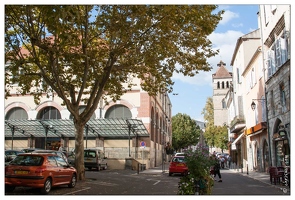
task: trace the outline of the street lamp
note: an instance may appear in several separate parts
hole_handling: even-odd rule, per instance
[[[260,101],[258,100],[263,101],[265,101],[265,99],[252,99],[251,107],[253,111],[256,109],[256,105],[254,101],[255,100]]]
[[[251,107],[253,111],[255,110],[256,106],[256,105],[254,101],[252,101]]]

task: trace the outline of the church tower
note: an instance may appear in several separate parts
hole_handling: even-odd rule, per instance
[[[214,125],[219,126],[223,126],[227,121],[228,116],[226,104],[225,99],[225,97],[230,88],[230,86],[232,82],[232,73],[230,72],[225,68],[226,64],[222,61],[219,61],[221,62],[217,64],[218,68],[216,72],[217,73],[212,74],[213,88],[213,96],[212,101],[213,99],[214,113]]]

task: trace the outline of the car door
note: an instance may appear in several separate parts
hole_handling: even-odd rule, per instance
[[[70,168],[69,170],[68,164],[63,158],[59,156],[56,156],[54,157],[57,163],[58,173],[57,177],[58,179],[58,183],[61,184],[69,183],[71,179],[72,174]]]
[[[55,185],[59,185],[61,180],[60,175],[61,177],[62,173],[60,170],[60,166],[59,168],[57,162],[56,157],[57,157],[59,156],[50,155],[47,157],[48,163],[47,165],[48,175],[52,177],[52,183],[53,187]]]

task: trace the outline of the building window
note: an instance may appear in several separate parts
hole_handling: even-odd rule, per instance
[[[251,86],[249,87],[253,88],[256,84],[256,81],[255,70],[256,69],[252,68],[251,73],[251,77],[249,78],[251,78],[250,82],[251,80],[250,84]]]
[[[225,109],[226,109],[226,103],[224,99],[222,101],[222,108]]]
[[[280,87],[280,100],[282,108],[282,112],[286,112],[287,108],[286,110],[286,97],[284,84],[281,84]]]
[[[224,89],[224,81],[222,81],[222,89]]]
[[[220,89],[220,82],[217,82],[217,89]]]
[[[275,111],[274,102],[274,98],[273,91],[271,91],[270,96],[270,107],[271,105],[270,109],[272,110],[273,117],[275,115]]]
[[[14,119],[12,120],[21,119],[28,119],[28,115],[26,111],[22,108],[18,107],[13,107],[15,108],[10,109],[6,115],[5,118],[7,120],[9,120]]]
[[[237,73],[237,82],[238,84],[241,83],[240,80],[239,68],[236,69]]]
[[[226,84],[226,88],[229,88],[229,82],[227,80]]]
[[[278,36],[268,52],[268,60],[267,58],[268,64],[268,77],[272,76],[288,59],[288,44],[286,31],[282,31],[282,33]]]
[[[105,118],[123,118],[128,119],[132,118],[132,115],[128,107],[127,107],[123,105],[115,105],[111,107],[107,110],[107,111],[105,115]]]
[[[61,115],[58,109],[54,108],[56,107],[48,106],[50,107],[47,107],[41,110],[38,115],[37,119],[47,120],[48,119],[61,119]]]

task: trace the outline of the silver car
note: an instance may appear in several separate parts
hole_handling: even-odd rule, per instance
[[[69,163],[68,160],[67,156],[61,151],[51,150],[36,150],[29,153],[42,153],[40,154],[45,153],[52,153],[57,155],[61,157],[68,163]]]
[[[96,168],[98,172],[99,171],[102,169],[106,170],[108,166],[107,163],[107,158],[102,150],[93,148],[94,149],[84,149],[84,166],[90,170],[93,168]],[[69,157],[69,164],[74,165],[75,160],[75,156],[74,154],[70,156]]]

